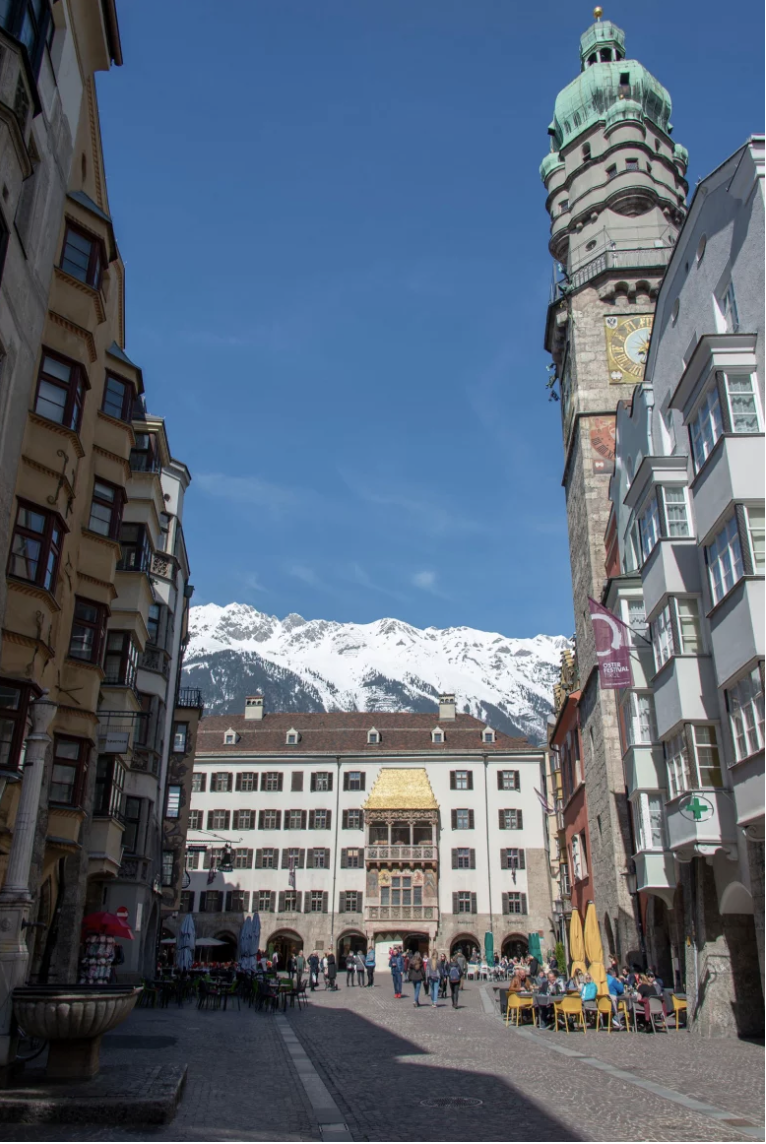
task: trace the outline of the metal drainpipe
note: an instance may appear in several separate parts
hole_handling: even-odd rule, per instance
[[[336,791],[335,822],[335,830],[333,846],[333,862],[332,893],[329,905],[330,912],[331,938],[330,947],[335,955],[334,938],[335,909],[337,866],[337,857],[338,847],[337,845],[339,826],[338,818],[339,812],[340,779],[341,757],[336,755],[337,774]]]
[[[490,845],[489,830],[488,795],[488,754],[483,756],[485,770],[484,774],[485,782],[485,824],[488,884],[489,899],[490,930],[493,935],[493,946],[494,944],[494,925],[492,905],[492,890]]]

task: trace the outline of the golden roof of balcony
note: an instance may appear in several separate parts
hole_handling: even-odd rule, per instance
[[[435,799],[425,768],[414,769],[386,767],[381,769],[364,806],[364,810],[438,810],[438,804]]]

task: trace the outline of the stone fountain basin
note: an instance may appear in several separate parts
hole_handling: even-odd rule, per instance
[[[135,1005],[143,987],[128,985],[99,986],[75,985],[53,986],[28,986],[15,989],[13,993],[13,1009],[17,1021],[28,1035],[40,1037],[50,1042],[46,1075],[52,1079],[89,1079],[98,1074],[101,1037],[125,1020]]]

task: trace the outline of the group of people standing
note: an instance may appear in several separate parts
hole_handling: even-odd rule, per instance
[[[430,996],[432,1007],[436,1007],[439,997],[446,998],[448,986],[450,991],[453,1008],[458,1008],[459,993],[467,971],[467,961],[460,951],[448,959],[446,954],[434,950],[425,959],[418,951],[405,954],[399,945],[391,949],[389,959],[395,998],[403,998],[403,981],[406,973],[407,980],[413,985],[414,1007],[420,1007],[420,996],[425,984],[426,996]]]

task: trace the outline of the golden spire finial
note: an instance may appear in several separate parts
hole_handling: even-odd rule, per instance
[[[601,6],[594,7],[593,14],[594,18],[598,21],[600,20],[603,14],[603,10]]]

